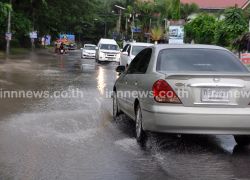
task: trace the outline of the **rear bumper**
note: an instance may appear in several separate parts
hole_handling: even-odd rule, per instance
[[[164,109],[153,108],[149,109],[142,109],[143,121],[143,126],[144,130],[156,132],[174,133],[181,134],[214,134],[250,135],[250,108],[239,109],[235,109],[205,108],[189,108],[181,107],[175,106],[177,107],[165,107],[165,111],[160,111]]]

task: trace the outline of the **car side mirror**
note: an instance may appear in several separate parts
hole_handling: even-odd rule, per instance
[[[97,50],[98,50],[98,47],[94,48]]]
[[[82,50],[83,50],[83,48],[79,48]]]
[[[116,72],[121,73],[125,72],[126,68],[125,66],[121,65],[116,68]]]
[[[128,56],[129,55],[128,52],[122,52],[122,54]]]

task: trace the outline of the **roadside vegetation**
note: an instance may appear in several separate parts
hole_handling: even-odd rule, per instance
[[[0,4],[0,33],[2,37],[4,37],[7,27],[7,22],[8,10],[11,10],[12,14],[11,27],[12,36],[11,47],[24,47],[29,48],[31,45],[29,37],[29,33],[33,31],[38,31],[39,37],[49,34],[54,41],[60,33],[70,33],[76,35],[76,41],[92,41],[96,42],[100,37],[104,37],[105,27],[107,32],[107,37],[116,37],[118,40],[125,36],[130,37],[131,35],[131,27],[135,26],[141,29],[141,32],[137,33],[134,37],[140,40],[145,40],[144,35],[146,33],[150,33],[152,28],[159,27],[164,27],[165,21],[167,19],[186,19],[191,13],[195,12],[199,9],[195,4],[187,5],[180,4],[180,0],[155,0],[155,2],[142,2],[135,0],[74,0],[73,4],[71,0],[12,0],[12,4],[9,4],[10,0],[2,0]],[[121,31],[117,35],[116,28],[117,22],[119,18],[119,9],[115,8],[115,5],[119,5],[127,9],[122,12]],[[5,39],[1,37],[0,42],[0,49],[5,49]],[[38,46],[38,39],[36,42]]]
[[[248,9],[245,11],[237,7],[227,8],[224,12],[217,14],[210,14],[202,13],[197,15],[194,19],[189,21],[185,26],[186,42],[190,43],[192,41],[196,43],[203,44],[214,44],[226,47],[233,50],[239,50],[239,45],[241,48],[241,50],[246,49],[246,44],[244,47],[240,46],[240,42],[239,37],[242,41],[242,37],[249,31],[248,19],[249,21],[250,10]]]
[[[106,28],[107,37],[115,38],[119,41],[125,38],[131,40],[131,28],[136,27],[140,31],[134,34],[134,38],[139,41],[143,41],[150,40],[154,42],[167,37],[167,20],[177,20],[182,19],[186,21],[185,30],[185,39],[186,43],[214,44],[238,50],[243,46],[239,47],[239,43],[246,32],[248,32],[248,20],[250,17],[250,8],[244,11],[238,7],[234,7],[227,9],[223,12],[211,14],[200,12],[199,7],[195,4],[181,4],[179,0],[157,0],[145,2],[137,0],[74,0],[74,3],[70,0],[13,0],[11,5],[9,0],[2,0],[0,3],[0,35],[4,37],[7,27],[7,21],[8,11],[12,12],[11,29],[13,37],[11,43],[11,47],[31,48],[31,44],[29,36],[29,32],[36,30],[40,38],[48,34],[52,36],[52,40],[56,39],[60,33],[70,33],[76,35],[76,42],[97,42],[99,38],[104,37]],[[117,25],[120,13],[119,9],[115,8],[115,4],[126,8],[122,12],[120,32],[117,32]],[[4,38],[1,38],[0,41],[0,50],[4,50],[6,42]],[[40,39],[36,39],[36,46],[38,47]],[[189,18],[195,14],[194,18]]]

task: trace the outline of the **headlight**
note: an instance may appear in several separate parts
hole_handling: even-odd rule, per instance
[[[116,57],[118,58],[116,59],[119,59],[121,55],[119,52]]]
[[[100,57],[104,58],[105,57],[105,53],[101,52],[99,54]]]

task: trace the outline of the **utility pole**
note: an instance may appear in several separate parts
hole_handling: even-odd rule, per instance
[[[105,29],[105,38],[107,38],[107,23],[106,18],[104,23]]]
[[[120,35],[121,29],[121,21],[122,15],[122,11],[123,10],[119,9],[119,17],[117,29],[117,31]]]
[[[128,19],[126,15],[126,24],[125,25],[126,37],[127,39],[128,33]]]
[[[7,41],[6,44],[6,56],[8,57],[10,53],[10,47],[11,33],[11,9],[9,9],[8,16],[8,22],[7,26],[6,41]],[[12,7],[12,0],[9,1],[9,2]]]
[[[134,19],[134,13],[132,16],[132,21],[131,34],[131,38],[133,42],[134,36],[134,25],[135,25],[134,21],[135,17]]]
[[[126,9],[125,8],[117,5],[114,6],[119,9],[119,19],[117,25],[117,31],[120,35],[121,29],[121,25],[122,15],[122,11]]]
[[[34,0],[31,0],[32,10],[32,33],[34,32],[35,26],[34,28],[35,21],[35,17],[34,8],[33,4]],[[31,48],[33,53],[35,47],[34,42],[35,42],[35,38],[31,37],[30,36],[31,40]]]

